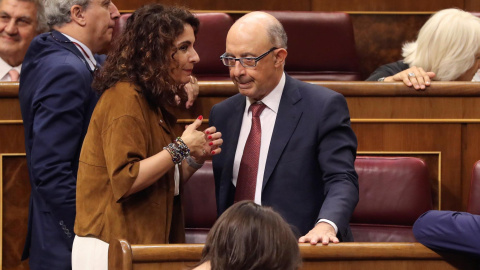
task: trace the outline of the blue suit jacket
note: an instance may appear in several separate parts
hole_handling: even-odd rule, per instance
[[[358,200],[358,181],[354,166],[357,144],[356,137],[350,126],[350,119],[347,105],[344,96],[326,88],[302,82],[287,76],[286,82],[280,103],[267,158],[262,189],[262,205],[270,206],[282,215],[293,228],[297,236],[306,234],[315,224],[318,219],[323,218],[333,221],[338,227],[338,235],[342,241],[354,241],[348,223]],[[238,94],[212,107],[210,118],[210,125],[216,126],[217,130],[222,132],[224,141],[221,154],[214,156],[213,160],[218,214],[222,213],[233,203],[235,188],[232,183],[233,164],[246,101],[244,96]]]
[[[480,260],[480,215],[475,215],[464,212],[448,211],[430,210],[420,216],[415,223],[413,227],[413,232],[417,240],[424,245],[434,250],[441,251],[450,251],[459,252],[474,256]]]
[[[90,118],[98,98],[97,94],[91,89],[93,72],[77,47],[59,32],[39,34],[32,42],[28,50],[22,66],[19,94],[22,116],[24,123],[26,152],[31,186],[28,232],[23,257],[27,258],[30,254],[30,265],[36,261],[47,269],[50,264],[51,269],[62,269],[61,264],[56,264],[52,254],[70,254],[74,236],[73,229],[76,210],[76,177],[80,151],[89,123]],[[104,60],[96,57],[97,62]]]

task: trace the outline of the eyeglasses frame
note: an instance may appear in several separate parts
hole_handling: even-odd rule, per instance
[[[237,58],[228,56],[226,56],[227,53],[225,52],[222,56],[221,54],[220,59],[225,66],[229,67],[233,67],[236,65],[229,65],[225,64],[224,59],[228,58],[229,59],[235,60],[235,64],[238,60],[242,66],[246,68],[252,68],[257,66],[258,61],[259,61],[275,50],[279,48],[275,47],[272,47],[266,52],[257,57],[241,57]],[[245,66],[243,62],[244,59],[254,60],[255,62],[256,63],[252,66]]]

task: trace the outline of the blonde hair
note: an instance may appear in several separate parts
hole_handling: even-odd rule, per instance
[[[446,81],[451,81],[455,80],[472,67],[475,61],[476,55],[480,53],[480,19],[468,12],[457,9],[446,9],[437,12],[425,23],[419,32],[417,40],[414,42],[404,44],[403,51],[404,62],[411,66],[421,67],[426,71],[431,71],[435,73],[435,80]]]

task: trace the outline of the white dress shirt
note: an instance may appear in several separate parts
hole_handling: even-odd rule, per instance
[[[8,72],[13,68],[17,70],[20,75],[21,67],[21,63],[19,66],[13,67],[11,66],[7,63],[0,57],[0,81],[12,81]]]
[[[254,203],[261,205],[261,197],[264,174],[267,156],[279,106],[285,83],[285,74],[283,74],[279,83],[268,95],[261,100],[261,103],[265,104],[266,108],[262,112],[260,116],[261,130],[261,141],[259,159],[257,179]],[[236,187],[239,169],[245,145],[251,128],[252,120],[252,114],[249,108],[253,101],[246,97],[246,104],[239,136],[233,167],[233,177],[232,182]]]
[[[74,38],[66,34],[62,33],[60,34],[62,34],[66,37],[79,48],[79,50],[85,59],[87,59],[87,62],[91,70],[95,70],[96,64],[97,66],[96,60],[93,55],[90,49],[85,45],[81,42]]]

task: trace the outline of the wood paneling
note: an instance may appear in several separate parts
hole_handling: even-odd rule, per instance
[[[28,264],[28,260],[21,262],[21,257],[27,233],[27,227],[28,209],[30,193],[30,188],[28,172],[25,155],[5,154],[0,156],[0,167],[1,173],[0,177],[2,202],[2,212],[1,219],[2,229],[1,234],[2,246],[0,253],[3,260],[1,261],[2,269],[29,269]]]
[[[454,7],[465,9],[469,11],[480,11],[480,3],[476,0],[452,0],[420,1],[409,0],[399,1],[371,0],[343,0],[339,1],[311,0],[290,1],[284,0],[278,1],[274,0],[254,1],[256,0],[233,1],[211,0],[152,0],[114,0],[114,2],[120,10],[132,10],[136,9],[144,4],[155,2],[171,5],[181,5],[198,10],[218,10],[241,11],[266,10],[300,10],[307,11],[311,10],[316,11],[368,11],[411,12],[434,11],[442,9]]]
[[[394,62],[403,59],[401,55],[402,45],[406,42],[415,40],[420,29],[430,16],[430,14],[360,14],[355,13],[350,15],[354,29],[355,41],[362,79],[366,79],[375,69],[382,65]]]
[[[465,10],[469,11],[473,11],[478,12],[480,11],[480,1],[476,0],[465,0]]]
[[[410,12],[415,11],[436,11],[442,9],[454,7],[460,8],[464,8],[465,4],[465,0],[447,0],[425,1],[416,1],[412,0],[396,1],[374,0],[350,0],[334,1],[312,0],[312,10],[319,11],[406,11]]]
[[[152,1],[146,0],[115,0],[113,1],[119,10],[132,10],[136,9],[144,4],[153,3],[153,2],[171,5],[180,5],[196,10],[218,10],[241,11],[243,12],[255,10],[311,10],[311,1],[309,0],[286,1],[266,0],[258,1],[254,0],[234,1],[208,0],[161,0],[163,1],[156,0]]]
[[[358,151],[364,154],[387,155],[393,153],[420,157],[428,163],[434,196],[441,200],[441,210],[466,210],[471,169],[475,161],[480,159],[480,141],[477,136],[480,132],[480,84],[468,82],[435,82],[425,91],[416,91],[399,83],[357,82],[314,82],[341,93],[346,97],[351,116],[352,126],[358,138]],[[15,235],[15,250],[24,245],[24,237],[20,231],[10,232],[11,224],[26,225],[25,213],[7,207],[22,205],[25,212],[27,207],[29,183],[24,179],[28,179],[25,157],[7,156],[2,157],[2,174],[4,193],[3,210],[4,233]],[[200,94],[194,106],[188,110],[179,110],[177,114],[179,119],[176,127],[177,135],[181,134],[185,124],[190,124],[200,113],[205,117],[203,127],[207,128],[209,111],[213,105],[237,93],[235,86],[230,82],[200,82]],[[24,153],[24,144],[23,129],[18,106],[7,106],[2,117],[10,119],[4,120],[0,119],[0,154],[11,153]],[[10,88],[4,90],[0,84],[0,108],[17,99],[17,93]],[[10,240],[4,239],[4,245],[11,245]],[[435,195],[440,188],[440,196]],[[10,215],[19,212],[20,216]],[[24,189],[21,195],[18,189]],[[441,184],[438,189],[439,180]]]

